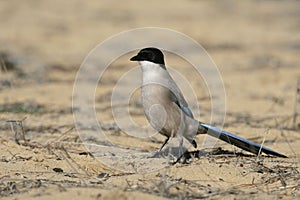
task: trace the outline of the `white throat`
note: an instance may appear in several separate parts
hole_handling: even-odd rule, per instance
[[[141,67],[143,72],[146,71],[144,72],[149,71],[155,71],[159,69],[160,68],[161,68],[160,64],[158,64],[148,61],[139,61],[139,63]]]
[[[152,62],[146,61],[140,61],[139,63],[142,69],[143,77],[143,85],[155,82],[156,83],[160,83],[164,85],[167,83],[164,83],[169,81],[170,76],[165,68],[166,67]]]

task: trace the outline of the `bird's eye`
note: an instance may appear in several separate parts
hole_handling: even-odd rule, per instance
[[[153,58],[153,56],[154,56],[152,52],[147,52],[146,55],[147,58]]]

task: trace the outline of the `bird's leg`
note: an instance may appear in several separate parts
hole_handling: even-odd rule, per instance
[[[168,136],[162,145],[159,150],[159,152],[161,152],[163,148],[167,143],[169,141],[169,137]]]
[[[187,163],[187,159],[191,158],[190,157],[190,154],[188,150],[184,150],[186,151],[184,153],[182,148],[183,142],[183,138],[180,138],[180,142],[179,149],[178,153],[179,153],[174,162],[171,162],[172,166],[173,165],[180,162],[181,163]]]
[[[179,137],[179,154],[181,157],[183,150],[182,151],[183,148],[183,137]]]

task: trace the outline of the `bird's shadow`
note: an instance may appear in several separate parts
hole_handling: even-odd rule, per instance
[[[253,158],[257,157],[257,155],[249,154],[245,154],[241,152],[236,152],[222,149],[221,147],[217,147],[219,148],[212,149],[208,149],[192,151],[186,151],[174,162],[171,164],[181,163],[186,164],[190,163],[191,160],[195,158],[201,158],[211,156],[217,156],[236,157],[246,157]],[[263,156],[266,157],[270,157],[268,156]]]
[[[251,154],[247,154],[240,152],[231,151],[222,149],[221,147],[210,149],[197,150],[193,151],[188,151],[188,149],[184,147],[181,148],[177,147],[167,147],[162,151],[158,151],[149,157],[152,158],[160,158],[164,157],[165,158],[169,158],[171,164],[181,163],[183,164],[187,164],[191,163],[193,159],[198,158],[202,158],[210,156],[239,157],[244,157],[253,158],[257,157],[257,155]],[[263,156],[265,157],[269,157],[271,156],[265,155]]]

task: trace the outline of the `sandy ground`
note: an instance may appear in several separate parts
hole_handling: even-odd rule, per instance
[[[300,1],[175,1],[167,5],[155,0],[144,2],[135,0],[126,2],[72,0],[64,2],[56,0],[50,1],[23,1],[12,0],[0,2],[0,20],[1,24],[0,39],[1,72],[0,77],[0,155],[0,199],[54,199],[58,198],[81,199],[187,199],[198,198],[221,199],[296,199],[300,197],[299,153],[300,149],[300,100],[296,101],[297,82],[300,76]],[[207,155],[190,159],[185,163],[169,164],[167,158],[159,158],[141,157],[146,168],[134,171],[141,160],[132,160],[125,155],[138,151],[145,154],[157,150],[165,138],[155,135],[150,138],[139,138],[128,135],[117,127],[111,109],[111,98],[112,90],[121,76],[137,64],[127,61],[135,52],[130,52],[113,62],[103,76],[95,93],[96,105],[96,115],[108,139],[115,145],[125,150],[113,157],[104,156],[108,151],[105,147],[98,149],[98,154],[92,154],[87,150],[74,127],[74,121],[72,111],[72,93],[76,74],[85,57],[95,46],[109,37],[122,31],[145,26],[167,28],[182,32],[199,42],[207,51],[219,69],[226,91],[226,115],[224,129],[269,147],[288,156],[286,159],[267,156],[256,157],[222,142],[216,144],[213,151]],[[194,76],[193,67],[183,60],[171,54],[166,54],[167,63],[188,79],[195,91],[201,112],[199,120],[209,123],[211,116],[211,99],[203,78]],[[140,103],[139,90],[130,99],[130,115],[137,124],[144,125],[146,121]],[[205,137],[197,136],[197,141],[200,145]]]

